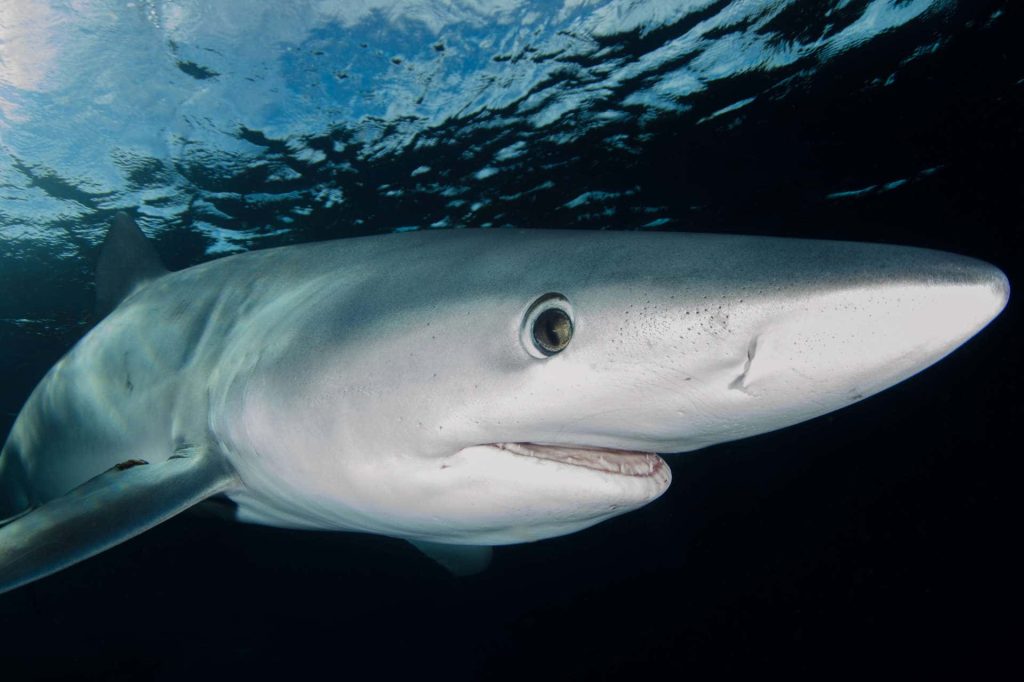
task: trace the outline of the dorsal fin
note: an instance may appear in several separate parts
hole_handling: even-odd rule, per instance
[[[119,212],[115,217],[102,246],[97,266],[96,279],[96,311],[99,316],[105,316],[142,283],[157,278],[167,272],[151,243],[140,230],[134,220],[124,212]]]

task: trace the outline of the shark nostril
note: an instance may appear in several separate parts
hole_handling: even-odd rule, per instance
[[[750,369],[757,350],[758,341],[759,337],[755,336],[748,345],[746,356],[746,360],[743,369],[739,375],[729,384],[729,388],[742,391],[745,389],[744,382]]]
[[[759,337],[755,336],[750,342],[748,346],[747,353],[747,368],[748,368],[753,359],[755,354],[756,354]]]

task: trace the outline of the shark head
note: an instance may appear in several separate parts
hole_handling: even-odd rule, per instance
[[[422,233],[340,242],[341,254],[323,248],[315,258],[337,260],[251,323],[236,344],[240,367],[214,423],[248,492],[238,498],[244,517],[289,526],[361,530],[417,540],[466,544],[507,544],[566,534],[645,505],[668,489],[671,471],[658,453],[677,453],[779,429],[846,406],[909,377],[951,352],[996,317],[1007,301],[1009,286],[1000,270],[971,258],[909,247],[757,237],[688,234],[483,230]]]

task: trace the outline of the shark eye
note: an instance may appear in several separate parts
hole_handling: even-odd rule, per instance
[[[538,316],[534,323],[533,330],[533,337],[536,345],[541,349],[549,354],[558,352],[564,349],[571,339],[573,330],[571,320],[566,312],[557,308],[549,308]]]
[[[521,339],[524,346],[533,357],[544,358],[554,355],[564,350],[572,339],[574,330],[572,310],[567,299],[562,295],[555,293],[549,293],[536,300],[526,313],[521,330]]]

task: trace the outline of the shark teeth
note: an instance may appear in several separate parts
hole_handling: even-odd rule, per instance
[[[552,461],[609,473],[639,477],[653,477],[663,472],[667,465],[658,455],[646,452],[607,449],[573,446],[558,446],[529,443],[497,443],[493,446],[512,454]]]

